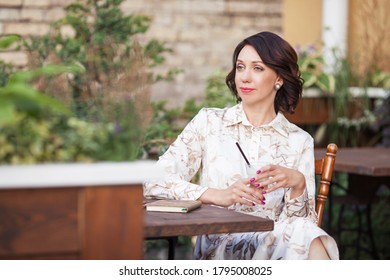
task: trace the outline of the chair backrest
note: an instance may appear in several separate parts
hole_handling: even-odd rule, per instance
[[[315,174],[320,176],[320,180],[319,185],[317,190],[316,201],[316,211],[318,218],[317,226],[321,226],[322,219],[325,206],[330,186],[334,167],[336,156],[337,150],[338,148],[336,144],[331,143],[328,144],[326,153],[324,157],[320,159],[315,159]]]

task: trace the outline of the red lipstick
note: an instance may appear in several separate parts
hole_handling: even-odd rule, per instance
[[[239,87],[240,91],[243,93],[249,93],[253,91],[254,89],[255,88],[243,87]]]

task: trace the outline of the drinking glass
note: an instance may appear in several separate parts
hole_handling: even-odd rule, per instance
[[[267,161],[255,161],[251,163],[251,166],[247,166],[246,169],[248,177],[246,178],[251,178],[256,177],[257,174],[256,171],[267,165],[271,164],[271,162]],[[270,205],[270,201],[272,206],[276,201],[282,200],[280,198],[284,196],[284,188],[279,188],[277,189],[264,195],[266,204]],[[261,185],[265,187],[265,189],[274,185],[275,183],[266,186],[262,185],[261,181],[258,181]],[[273,176],[269,177],[267,178],[273,178],[271,177]],[[265,180],[267,179],[262,179]],[[259,206],[258,204],[257,207]]]
[[[250,163],[252,164],[250,165],[246,165],[247,176],[248,178],[252,178],[256,176],[257,174],[256,172],[259,170],[263,167],[270,164],[270,162],[266,161],[254,161]]]

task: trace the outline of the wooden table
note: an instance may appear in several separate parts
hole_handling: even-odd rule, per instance
[[[340,235],[342,230],[341,219],[343,215],[344,207],[347,204],[364,206],[365,211],[362,213],[359,207],[354,208],[359,212],[355,214],[359,219],[359,225],[357,229],[359,238],[365,232],[362,228],[362,214],[364,214],[367,220],[367,231],[371,244],[373,257],[377,260],[378,256],[372,232],[371,223],[371,205],[376,201],[378,189],[383,185],[390,186],[390,148],[372,148],[361,147],[357,148],[338,148],[334,169],[335,172],[342,172],[348,174],[348,183],[347,194],[344,196],[333,196],[331,187],[329,198],[329,219],[328,223],[329,231],[332,217],[332,204],[336,202],[341,204],[337,233]],[[324,155],[326,149],[315,149],[315,157],[320,157]],[[358,247],[356,259],[359,259],[360,246]]]
[[[339,148],[337,153],[335,165],[334,170],[338,172],[344,172],[353,174],[378,177],[383,176],[390,176],[390,148]],[[325,149],[315,149],[315,156],[320,157],[324,155],[326,151]]]
[[[390,148],[338,148],[334,169],[335,172],[341,172],[348,173],[349,177],[349,186],[350,184],[349,192],[358,196],[361,195],[366,196],[373,196],[381,184],[388,184],[390,181]],[[315,149],[315,157],[322,157],[326,151],[325,149]]]
[[[150,212],[145,210],[144,234],[145,238],[153,238],[179,236],[191,236],[218,233],[241,232],[266,231],[272,231],[274,226],[273,220],[263,218],[245,214],[223,208],[204,204],[199,208],[187,213]]]
[[[272,231],[274,227],[273,220],[263,218],[245,214],[222,208],[215,206],[204,204],[199,208],[187,213],[150,212],[145,210],[144,215],[144,235],[146,239],[167,239],[169,243],[168,259],[174,259],[174,248],[178,236],[193,236],[207,234],[242,232],[265,231]]]
[[[55,164],[47,164],[24,166],[0,166],[0,259],[143,259],[143,192],[142,181],[147,178],[158,177],[159,173],[153,162],[140,162],[125,163]]]

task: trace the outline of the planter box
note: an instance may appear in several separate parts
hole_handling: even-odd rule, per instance
[[[142,182],[147,178],[156,178],[161,175],[152,161],[142,161],[125,163],[102,163],[46,164],[26,166],[0,166],[0,259],[143,259],[143,191]]]
[[[318,97],[304,97],[299,103],[294,114],[286,114],[286,118],[291,122],[297,124],[320,124],[328,122],[332,113],[332,102],[331,97],[320,96]]]
[[[333,114],[334,102],[334,97],[330,95],[326,95],[318,89],[306,89],[303,94],[303,97],[297,106],[295,114],[286,114],[287,119],[296,124],[321,124],[329,122]],[[384,99],[389,96],[389,92],[382,88],[366,88],[368,89],[352,87],[348,89],[353,99],[357,100],[367,96],[371,101],[377,99]],[[360,109],[357,103],[351,101],[350,106],[352,106],[351,112],[356,112]]]

